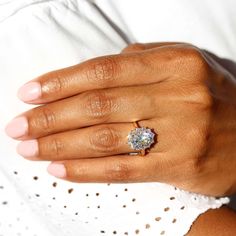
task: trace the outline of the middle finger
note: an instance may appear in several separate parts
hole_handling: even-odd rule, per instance
[[[90,91],[69,98],[45,105],[37,107],[29,111],[14,119],[8,126],[8,130],[14,128],[18,133],[10,135],[14,138],[23,140],[42,137],[56,133],[88,126],[99,124],[110,123],[133,122],[133,121],[150,119],[155,117],[157,109],[153,109],[156,105],[157,98],[151,95],[155,85],[147,85],[145,86],[129,87],[106,89]],[[148,89],[148,97],[147,95],[147,91]]]

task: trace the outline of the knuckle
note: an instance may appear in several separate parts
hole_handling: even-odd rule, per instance
[[[54,138],[51,140],[51,146],[50,144],[51,148],[52,154],[57,156],[57,157],[61,156],[61,155],[63,152],[63,144],[60,139]]]
[[[63,79],[59,73],[55,72],[50,72],[52,73],[48,74],[50,77],[50,79],[43,82],[42,83],[42,88],[44,93],[59,93],[66,87],[65,82],[66,80]]]
[[[188,56],[187,60],[188,59],[194,62],[194,64],[197,64],[195,65],[201,66],[205,65],[205,61],[206,62],[201,51],[195,48],[191,48],[190,50],[189,48],[189,51],[187,55]]]
[[[38,111],[36,116],[35,117],[35,118],[30,120],[30,127],[34,128],[32,129],[35,130],[43,130],[44,133],[50,133],[56,126],[56,116],[52,110],[48,108],[44,107],[41,107]]]
[[[200,127],[189,127],[185,134],[186,143],[189,147],[186,151],[186,155],[190,157],[188,159],[187,161],[187,165],[189,162],[189,166],[197,167],[201,166],[205,157],[207,150],[209,138],[209,129],[208,124],[202,124],[204,125],[200,125]]]
[[[50,137],[52,138],[46,138],[46,141],[45,138],[44,138],[40,140],[39,138],[39,147],[40,145],[39,151],[39,155],[43,157],[43,156],[48,157],[46,156],[50,156],[56,159],[62,155],[64,151],[64,147],[63,142],[59,139],[55,137]]]
[[[119,72],[119,66],[117,60],[116,61],[114,57],[102,57],[98,59],[94,59],[90,61],[90,65],[88,70],[86,72],[86,77],[89,82],[94,82],[100,84],[101,84],[102,87],[104,87],[104,85],[108,85],[117,78],[117,76]]]
[[[111,166],[107,167],[107,169],[105,171],[105,176],[107,177],[108,181],[122,181],[126,180],[128,181],[132,176],[132,172],[128,165],[128,164],[125,163],[121,161]]]
[[[191,98],[194,103],[198,104],[204,109],[211,109],[214,105],[214,99],[211,94],[211,93],[208,88],[204,85],[202,86],[196,86],[196,88],[194,88],[192,95],[191,93]]]
[[[135,44],[131,44],[127,46],[127,47],[123,49],[123,52],[128,52],[137,51],[144,50],[145,49],[145,45],[144,45],[140,43],[133,43]]]
[[[204,138],[206,132],[205,131],[204,126],[200,127],[197,125],[189,127],[188,126],[188,130],[186,130],[186,139],[190,141],[190,142],[194,142],[195,144],[195,149],[198,150],[199,150],[199,146],[202,146],[202,142]]]
[[[113,106],[113,102],[111,98],[103,91],[96,91],[92,92],[89,92],[85,93],[85,108],[86,112],[89,117],[90,118],[97,119],[101,120],[105,122],[109,117],[112,112]]]
[[[184,51],[183,62],[188,66],[191,71],[192,76],[193,74],[193,67],[197,74],[196,78],[197,78],[200,80],[208,78],[209,73],[210,71],[210,67],[206,60],[204,55],[202,51],[196,47],[192,46],[191,46],[186,47]]]
[[[210,91],[208,91],[208,88],[204,88],[204,92],[203,90],[199,95],[199,99],[201,102],[202,106],[206,109],[212,110],[211,109],[213,108],[214,104],[214,99],[210,93]]]
[[[99,127],[90,137],[90,141],[89,139],[90,146],[93,150],[98,151],[102,153],[109,153],[117,151],[120,143],[120,137],[116,131],[110,127]]]

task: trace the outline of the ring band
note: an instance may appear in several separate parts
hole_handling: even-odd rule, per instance
[[[133,122],[135,129],[131,130],[127,137],[129,146],[134,150],[138,150],[140,156],[145,156],[146,154],[146,149],[149,149],[154,142],[155,133],[152,132],[151,129],[150,129],[143,127],[139,127],[138,122]]]

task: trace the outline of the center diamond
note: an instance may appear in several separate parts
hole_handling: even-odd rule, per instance
[[[129,133],[128,138],[128,143],[131,147],[132,149],[137,150],[144,150],[151,147],[150,146],[154,143],[154,138],[155,134],[149,129],[143,127],[141,128],[136,128]]]

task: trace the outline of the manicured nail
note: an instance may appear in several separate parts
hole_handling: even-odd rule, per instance
[[[26,158],[33,159],[31,160],[36,159],[38,158],[34,158],[32,157],[37,157],[38,153],[38,144],[37,140],[27,140],[29,141],[24,141],[18,144],[17,149],[18,154]]]
[[[41,86],[39,82],[31,82],[24,84],[18,91],[18,95],[19,99],[20,99],[25,102],[29,102],[37,99],[41,97],[42,92],[41,90]]]
[[[66,177],[66,169],[64,165],[62,164],[55,163],[51,163],[51,165],[50,163],[47,169],[48,173],[54,176],[59,178],[63,178]]]
[[[18,138],[27,134],[28,130],[28,122],[26,117],[22,116],[20,117],[15,118],[6,126],[5,130],[6,134],[12,138]]]

